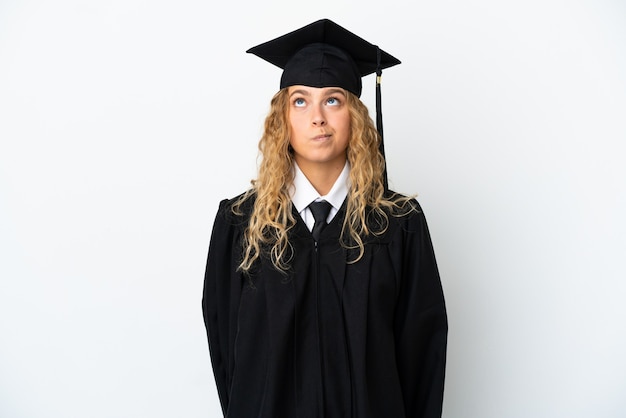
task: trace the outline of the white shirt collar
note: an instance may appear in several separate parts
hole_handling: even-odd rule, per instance
[[[329,192],[329,193],[322,197],[315,189],[298,166],[294,160],[294,178],[293,183],[290,189],[290,194],[292,202],[298,213],[302,213],[311,202],[318,200],[327,200],[333,207],[332,213],[330,217],[331,219],[340,208],[348,193],[349,187],[349,177],[350,167],[347,160],[342,171]]]

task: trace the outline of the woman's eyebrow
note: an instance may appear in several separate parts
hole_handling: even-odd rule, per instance
[[[294,91],[290,93],[289,97],[290,97],[296,94],[306,95],[307,96],[309,95],[308,91],[301,89],[297,89],[299,90],[294,90]]]
[[[343,89],[335,88],[337,89],[331,89],[325,92],[326,95],[331,95],[339,93],[339,94],[344,95],[345,95],[345,93]]]

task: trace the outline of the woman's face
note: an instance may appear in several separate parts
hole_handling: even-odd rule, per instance
[[[294,151],[294,158],[298,165],[303,171],[309,168],[332,167],[343,167],[347,158],[346,153],[350,136],[350,115],[344,90],[340,88],[329,87],[317,88],[297,85],[289,87],[288,92],[289,97],[288,118],[291,130],[290,144]]]

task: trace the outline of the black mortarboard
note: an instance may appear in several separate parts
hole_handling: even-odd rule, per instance
[[[362,89],[361,78],[376,72],[376,125],[381,137],[380,149],[384,157],[380,83],[381,70],[401,63],[399,60],[379,48],[328,19],[322,19],[279,37],[249,49],[245,52],[251,53],[283,69],[280,85],[280,89],[294,85],[304,85],[312,87],[341,87],[360,97]],[[387,181],[385,172],[384,182],[386,187]]]

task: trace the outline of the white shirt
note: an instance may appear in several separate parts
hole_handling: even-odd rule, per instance
[[[294,178],[293,183],[290,189],[290,196],[294,206],[309,229],[312,230],[315,220],[308,206],[311,202],[325,200],[330,203],[332,207],[327,218],[327,222],[331,221],[337,213],[344,201],[348,193],[349,187],[349,176],[350,168],[347,160],[342,171],[327,195],[321,196],[315,189],[294,160]]]

